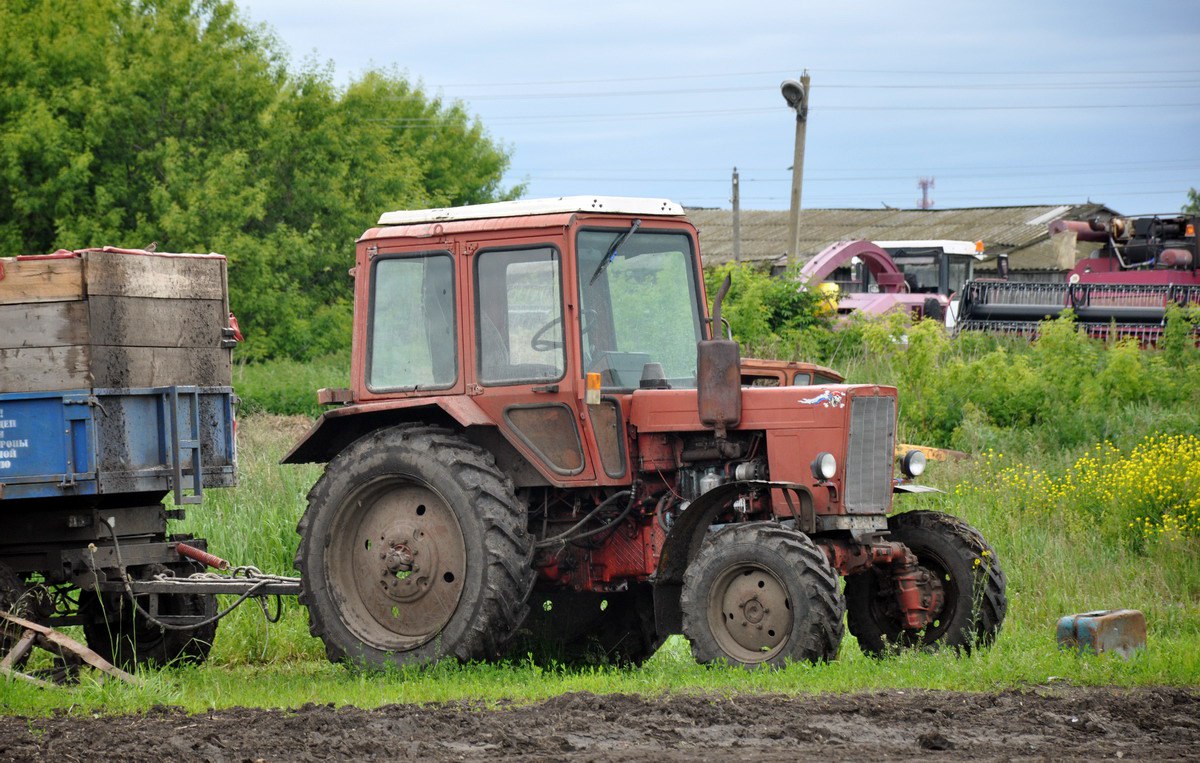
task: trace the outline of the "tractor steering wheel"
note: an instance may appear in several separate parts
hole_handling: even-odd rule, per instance
[[[563,341],[544,339],[543,335],[550,331],[554,327],[562,325],[562,319],[557,317],[552,319],[537,330],[530,339],[530,345],[533,350],[541,352],[564,347]]]
[[[553,327],[562,323],[562,318],[554,318],[538,329],[530,339],[530,345],[533,350],[540,352],[563,347],[565,343],[561,341],[544,339],[543,335],[550,331]],[[593,327],[596,313],[595,309],[586,309],[583,314],[584,320],[581,329],[581,337],[586,336]]]

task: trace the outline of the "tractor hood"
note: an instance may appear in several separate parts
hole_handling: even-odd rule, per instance
[[[897,394],[894,386],[831,384],[829,385],[777,387],[746,387],[741,390],[742,416],[736,430],[770,430],[842,426],[853,399],[861,397],[889,397],[894,400]],[[676,390],[637,390],[632,395],[630,422],[639,432],[673,432],[704,430],[697,413],[697,392],[693,389]]]

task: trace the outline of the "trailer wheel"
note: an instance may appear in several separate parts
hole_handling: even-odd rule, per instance
[[[919,564],[933,573],[943,585],[944,605],[931,624],[922,631],[905,630],[894,587],[887,571],[873,569],[847,578],[845,589],[848,611],[848,626],[865,654],[879,656],[901,648],[934,648],[946,646],[968,653],[974,648],[991,644],[1001,628],[1007,607],[1005,576],[994,551],[981,534],[961,519],[940,512],[912,511],[889,517],[889,530],[893,539],[906,545],[917,556]]]
[[[789,661],[821,662],[836,658],[843,632],[844,601],[839,591],[838,577],[821,550],[804,534],[767,522],[730,525],[710,534],[685,573],[681,601],[683,628],[698,663],[726,662],[748,668],[761,666],[782,667]]]
[[[464,661],[498,656],[526,616],[535,573],[531,565],[533,542],[526,528],[526,509],[516,498],[510,481],[496,466],[490,454],[447,429],[419,425],[404,425],[378,431],[357,441],[332,460],[309,495],[309,505],[298,527],[301,540],[295,563],[302,577],[300,602],[308,607],[310,632],[323,640],[330,661],[346,661],[365,667],[431,663],[449,656]]]
[[[130,668],[137,666],[164,666],[178,664],[199,664],[207,659],[219,623],[212,622],[191,630],[165,630],[148,621],[137,612],[124,594],[96,594],[84,591],[80,597],[80,609],[88,618],[83,627],[87,645],[103,658],[119,667]],[[217,597],[209,594],[159,594],[158,614],[170,616],[192,616],[198,619],[208,619],[217,613]],[[178,574],[190,574],[203,568],[187,563],[168,567],[164,565],[150,565],[142,570],[141,576],[146,579],[173,569]],[[138,603],[147,606],[142,598]]]
[[[534,595],[529,616],[508,655],[515,659],[531,658],[538,665],[560,664],[570,667],[597,665],[639,666],[652,656],[666,639],[657,633],[654,622],[652,592],[646,583],[627,591],[612,593],[592,593],[561,590]]]
[[[7,564],[0,562],[0,612],[6,612],[18,617],[27,618],[29,607],[23,597],[25,586],[21,579]],[[20,629],[5,622],[0,624],[0,656],[6,653],[8,649],[19,636]]]

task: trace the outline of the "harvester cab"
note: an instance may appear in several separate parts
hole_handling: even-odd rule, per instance
[[[879,314],[905,309],[915,316],[943,320],[949,328],[954,326],[958,312],[960,291],[974,276],[975,265],[984,258],[982,241],[936,240],[910,240],[878,241],[853,240],[835,242],[805,263],[799,275],[806,288],[832,288],[837,296],[837,312],[844,315],[856,312]]]
[[[753,666],[835,658],[845,615],[863,650],[876,655],[896,645],[944,644],[967,649],[995,638],[1005,613],[1004,578],[990,548],[977,532],[946,514],[918,511],[892,515],[897,391],[881,385],[848,385],[826,368],[742,360],[720,319],[721,290],[709,319],[696,231],[678,204],[656,199],[569,197],[384,214],[357,242],[351,389],[322,391],[322,400],[342,405],[328,410],[284,461],[328,463],[301,522],[297,562],[313,634],[323,638],[330,658],[377,665],[529,655],[566,662],[597,659],[639,664],[673,632],[687,635],[697,659]],[[903,460],[910,477],[922,471],[920,457]]]

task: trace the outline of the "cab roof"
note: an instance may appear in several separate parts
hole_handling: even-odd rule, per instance
[[[681,205],[666,199],[611,196],[571,196],[565,197],[523,200],[420,210],[399,210],[382,214],[377,225],[388,226],[495,218],[553,214],[596,213],[671,216],[683,217],[685,213]]]

